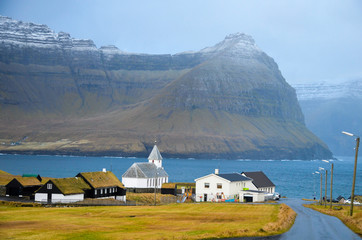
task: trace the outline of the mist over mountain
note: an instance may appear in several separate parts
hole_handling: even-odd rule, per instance
[[[74,39],[67,33],[55,33],[45,25],[21,22],[5,17],[0,17],[0,105],[1,109],[0,124],[0,151],[5,152],[138,156],[146,156],[155,139],[164,157],[226,158],[275,159],[305,159],[328,158],[333,157],[327,146],[305,127],[304,118],[298,103],[294,89],[286,82],[273,59],[260,50],[250,36],[240,33],[228,35],[222,42],[195,52],[186,52],[173,55],[167,54],[158,55],[127,53],[114,46],[97,48],[91,40]],[[24,138],[16,144],[10,143]]]
[[[305,121],[308,128],[325,142],[336,156],[350,156],[355,154],[355,143],[354,138],[341,134],[342,130],[359,135],[361,134],[362,110],[362,79],[356,79],[347,81],[334,83],[323,81],[325,82],[302,84],[298,84],[292,85],[296,90],[301,107],[305,117]]]

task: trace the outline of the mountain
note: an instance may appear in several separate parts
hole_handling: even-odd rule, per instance
[[[334,83],[324,81],[322,82],[303,84],[298,84],[292,85],[296,90],[301,107],[305,117],[305,121],[308,128],[325,142],[336,156],[351,156],[355,154],[355,139],[340,133],[344,131],[350,132],[359,135],[361,134],[361,129],[362,115],[360,114],[362,111],[362,79],[352,80]]]
[[[239,33],[230,35],[214,46],[205,48],[200,51],[158,55],[127,53],[113,46],[97,48],[91,40],[73,39],[66,32],[55,33],[46,26],[18,21],[5,17],[0,17],[0,105],[1,109],[0,124],[0,151],[5,152],[139,156],[146,156],[155,139],[164,157],[277,159],[308,159],[333,157],[328,147],[305,127],[304,118],[298,103],[294,89],[285,81],[273,59],[260,50],[250,36]]]

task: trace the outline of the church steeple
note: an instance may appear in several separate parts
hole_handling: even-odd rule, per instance
[[[154,163],[158,168],[162,168],[162,159],[163,159],[161,155],[159,150],[158,149],[157,145],[155,144],[148,158],[149,162],[150,163]]]

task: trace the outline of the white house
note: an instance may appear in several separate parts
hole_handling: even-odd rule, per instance
[[[242,175],[252,179],[253,181],[252,180],[253,186],[248,190],[253,190],[265,192],[272,194],[275,192],[275,186],[271,180],[261,171],[256,171],[258,172],[243,172],[241,173]]]
[[[138,163],[134,163],[122,176],[122,182],[126,188],[137,188],[141,189],[154,188],[161,188],[163,183],[168,183],[168,175],[162,166],[162,161],[163,159],[156,145],[155,144],[148,158],[149,162]]]
[[[222,201],[238,201],[239,196],[239,192],[245,189],[253,188],[252,179],[246,177],[239,173],[232,173],[220,174],[217,168],[214,174],[211,174],[195,179],[196,183],[196,201],[213,201],[217,202]]]

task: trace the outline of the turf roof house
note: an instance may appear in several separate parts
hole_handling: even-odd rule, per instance
[[[115,175],[111,172],[105,170],[101,172],[93,172],[79,173],[75,178],[68,178],[54,179],[50,180],[35,193],[35,201],[46,202],[61,202],[65,203],[81,201],[87,198],[114,198],[122,201],[126,201],[126,192],[122,184]]]
[[[275,186],[271,180],[261,171],[256,171],[258,172],[243,172],[241,173],[242,175],[252,179],[253,181],[252,180],[253,186],[248,190],[253,190],[265,192],[273,194],[275,191]]]
[[[33,198],[34,196],[35,191],[39,189],[49,178],[42,178],[38,175],[24,175],[21,177],[16,177],[11,180],[6,186],[6,196],[27,197]]]
[[[126,191],[124,186],[115,175],[111,172],[103,168],[103,171],[97,172],[92,172],[80,173],[76,176],[83,179],[91,188],[89,191],[86,191],[86,198],[114,198],[122,201],[126,201]]]
[[[148,158],[149,162],[144,162],[134,163],[122,176],[122,182],[128,190],[132,189],[139,192],[145,191],[156,188],[160,189],[163,183],[168,183],[168,175],[162,166],[162,161],[163,159],[161,155],[159,150],[155,144]]]
[[[11,174],[4,171],[0,170],[0,196],[5,196],[6,194],[6,185],[17,176]]]
[[[246,177],[239,173],[233,173],[219,174],[219,170],[215,168],[215,173],[210,174],[199,178],[195,179],[196,183],[196,201],[216,201],[214,202],[223,201],[238,201],[239,196],[239,192],[245,189],[252,188],[252,179]]]
[[[91,189],[91,188],[82,178],[74,177],[72,178],[66,178],[52,179],[50,180],[38,190],[36,191],[35,196],[35,201],[52,203],[56,203],[58,202],[63,203],[67,203],[80,201],[84,200],[85,192]]]

